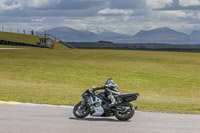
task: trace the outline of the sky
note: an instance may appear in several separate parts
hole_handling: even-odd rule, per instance
[[[200,30],[200,0],[0,0],[0,30],[16,32],[18,31],[21,32],[25,29],[28,30],[32,30],[49,29],[57,27],[64,27],[62,26],[70,27],[76,29],[84,29],[84,27],[98,27],[107,29],[115,32],[133,35],[134,34],[141,30],[148,30],[161,27],[167,27],[186,33],[190,34],[194,30]]]

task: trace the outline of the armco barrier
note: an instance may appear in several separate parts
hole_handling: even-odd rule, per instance
[[[42,47],[37,45],[25,43],[19,42],[15,42],[3,40],[0,40],[0,45],[9,45],[18,46],[22,46],[35,47]]]

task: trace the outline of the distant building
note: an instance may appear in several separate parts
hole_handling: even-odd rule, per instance
[[[39,46],[50,48],[52,48],[52,44],[51,46],[52,40],[49,38],[40,38],[40,41]]]
[[[97,41],[100,43],[112,43],[114,42],[108,41]]]

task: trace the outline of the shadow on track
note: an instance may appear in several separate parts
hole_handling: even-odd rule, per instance
[[[131,122],[129,121],[120,121],[116,119],[108,118],[81,118],[69,117],[69,119],[74,120],[87,121],[100,121],[113,122]]]

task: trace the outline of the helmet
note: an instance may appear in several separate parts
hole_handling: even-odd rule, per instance
[[[112,78],[110,78],[106,80],[105,85],[112,84],[114,84],[114,80],[113,82]]]

